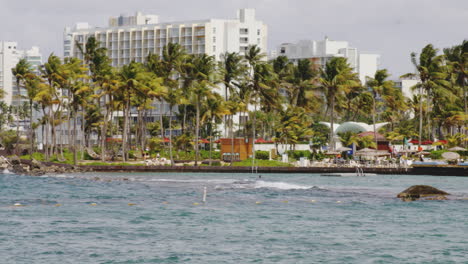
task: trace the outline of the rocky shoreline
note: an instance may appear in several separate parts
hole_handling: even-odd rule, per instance
[[[47,162],[41,162],[35,159],[29,160],[21,159],[17,156],[7,158],[0,155],[0,170],[5,172],[6,171],[17,174],[24,175],[39,176],[47,174],[55,174],[68,173],[85,172],[90,170],[77,166],[66,164],[62,164]]]

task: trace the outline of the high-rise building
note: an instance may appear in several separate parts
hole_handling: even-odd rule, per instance
[[[4,89],[5,95],[2,101],[9,105],[17,105],[21,101],[27,100],[25,99],[21,99],[17,96],[18,92],[18,89],[16,85],[16,79],[12,72],[12,68],[14,68],[21,58],[25,58],[31,66],[32,70],[37,73],[38,73],[42,64],[42,56],[40,52],[38,47],[33,47],[29,50],[21,50],[17,49],[17,42],[0,41],[0,89]],[[20,90],[22,96],[26,96],[26,90],[22,86]]]
[[[78,23],[73,28],[67,27],[64,33],[64,57],[72,57],[83,58],[82,51],[88,38],[93,35],[99,42],[101,47],[107,48],[107,54],[112,62],[112,66],[118,67],[130,63],[131,61],[144,62],[149,54],[162,54],[163,47],[169,43],[179,43],[190,54],[202,54],[213,55],[218,61],[224,52],[237,52],[244,53],[250,45],[258,45],[263,52],[267,52],[267,27],[263,22],[256,20],[254,9],[239,9],[236,19],[213,19],[173,22],[159,22],[157,15],[144,15],[138,12],[133,16],[122,16],[110,18],[108,27],[102,28],[92,27],[86,23]],[[77,45],[81,45],[80,49]]]
[[[345,57],[350,65],[358,75],[362,83],[365,83],[366,76],[373,77],[378,67],[378,63],[379,55],[373,54],[364,54],[358,52],[357,48],[350,47],[348,41],[337,41],[331,40],[327,37],[322,41],[303,40],[296,43],[285,43],[280,45],[276,51],[271,53],[272,57],[285,56],[289,58],[292,62],[296,62],[301,59],[309,59],[318,67],[324,67],[329,60],[334,57]]]

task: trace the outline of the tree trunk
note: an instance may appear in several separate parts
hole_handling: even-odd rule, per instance
[[[30,118],[29,122],[30,124],[30,158],[32,161],[32,155],[34,151],[34,140],[33,127],[32,123],[33,125],[33,102],[30,98],[29,104]]]
[[[160,107],[159,111],[160,117],[160,126],[161,136],[164,141],[164,128],[163,121],[162,106],[163,104],[161,100],[160,103]]]
[[[200,104],[199,99],[197,96],[196,107],[196,131],[195,152],[195,166],[198,166],[199,148],[199,139],[200,121]]]
[[[104,96],[104,103],[106,111],[103,122],[103,125],[101,129],[101,161],[104,162],[105,162],[106,158],[106,142],[108,122],[109,109],[107,105],[106,98],[105,94]]]
[[[76,144],[77,124],[77,112],[74,113],[73,122],[73,132],[74,130],[72,142],[73,144],[73,163],[76,167],[77,163],[77,148]]]
[[[169,148],[170,156],[171,166],[174,166],[174,162],[172,148],[172,110],[173,106],[171,104],[170,107],[169,114],[170,112],[169,121]]]
[[[331,101],[331,120],[330,125],[331,123],[330,134],[330,140],[329,138],[330,146],[330,150],[333,151],[335,150],[334,135],[334,110],[335,100],[334,96],[332,96]]]
[[[255,142],[256,132],[255,134],[256,126],[256,113],[257,105],[255,100],[254,105],[253,119],[252,126],[252,173],[253,173],[255,165]]]
[[[231,121],[230,125],[231,135],[231,153],[230,157],[231,161],[230,163],[231,167],[233,165],[234,157],[234,138],[235,140],[234,131],[234,124],[233,119],[234,115],[231,115],[230,117]]]
[[[213,122],[211,122],[211,126],[209,134],[210,141],[209,146],[210,150],[209,148],[209,164],[211,167],[212,163],[212,136],[213,126]],[[212,119],[211,121],[213,121]]]
[[[419,108],[420,106],[419,112],[420,110],[419,125],[419,134],[418,151],[421,147],[422,134],[423,124],[423,113],[422,109],[423,105],[423,100],[422,86],[421,86],[419,91],[420,97],[420,103]]]
[[[122,157],[124,162],[126,162],[127,161],[126,156],[127,149],[128,131],[128,121],[129,103],[130,99],[128,98],[127,98],[125,103],[124,110],[123,130],[122,143]]]
[[[373,124],[374,140],[376,145],[376,149],[378,149],[377,133],[376,130],[376,95],[374,95],[373,100]]]

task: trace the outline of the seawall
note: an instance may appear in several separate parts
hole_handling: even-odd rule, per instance
[[[222,166],[144,166],[102,166],[82,165],[81,168],[92,171],[101,172],[178,172],[221,173],[252,173],[252,167]],[[405,168],[363,168],[364,173],[387,174],[429,175],[440,176],[468,176],[468,167],[452,166],[441,166],[421,167]],[[316,174],[327,173],[352,173],[356,172],[356,168],[332,167],[259,167],[254,172],[263,173],[312,173]]]

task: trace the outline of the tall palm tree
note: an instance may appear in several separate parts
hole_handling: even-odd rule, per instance
[[[24,82],[28,75],[32,73],[32,67],[29,63],[25,58],[21,58],[18,62],[12,70],[11,70],[13,75],[14,75],[16,80],[17,96],[16,94],[17,106],[19,107],[21,104],[22,95],[21,94],[21,83]],[[19,124],[20,118],[17,114],[16,123],[16,151],[18,151],[19,135]],[[19,113],[19,108],[17,112]]]
[[[173,109],[175,105],[182,102],[181,99],[182,94],[179,88],[179,79],[181,72],[181,67],[184,59],[186,55],[185,51],[180,44],[176,43],[170,43],[163,48],[162,57],[162,63],[163,70],[161,71],[165,86],[168,88],[168,92],[165,101],[169,103],[169,119],[170,117],[169,126],[169,148],[171,163],[171,165],[174,165],[173,153],[172,148],[173,145],[172,140],[172,135],[173,131],[172,126],[173,116]]]
[[[56,135],[56,124],[57,126],[56,114],[61,112],[61,98],[59,90],[63,85],[64,81],[63,70],[64,70],[63,65],[59,57],[56,56],[52,53],[49,57],[46,63],[45,62],[41,70],[43,79],[46,79],[49,89],[46,90],[53,97],[48,108],[48,115],[49,117],[48,122],[50,127],[51,137],[51,142],[50,146],[46,146],[46,153],[51,155],[55,154],[57,150],[56,146],[57,142]]]
[[[32,154],[34,151],[34,136],[33,119],[33,115],[34,101],[39,92],[43,89],[44,85],[43,81],[40,77],[35,74],[29,74],[25,80],[25,86],[27,93],[27,97],[29,101],[29,123],[30,129],[29,128],[30,150],[30,157],[32,160]]]
[[[225,97],[225,101],[227,101],[235,96],[236,92],[236,82],[238,82],[240,78],[242,78],[246,71],[246,68],[241,55],[235,52],[227,52],[221,56],[221,61],[219,67],[221,78],[225,89],[224,93]],[[224,124],[225,136],[227,136],[227,124],[229,119],[231,124],[230,127],[230,133],[232,138],[233,136],[232,126],[233,120],[233,115],[236,113],[234,112],[229,115],[225,116]]]
[[[468,106],[467,102],[468,98],[467,90],[468,74],[468,40],[463,40],[462,44],[454,46],[455,47],[446,48],[443,50],[447,63],[450,67],[452,72],[455,76],[455,83],[460,87],[461,93],[460,93],[463,100],[465,119],[465,127],[468,121]]]
[[[334,138],[334,132],[335,106],[337,98],[340,96],[345,88],[351,86],[358,86],[359,84],[356,73],[353,73],[351,68],[347,62],[346,58],[338,57],[334,57],[326,63],[325,68],[321,70],[319,81],[321,89],[325,96],[325,99],[327,103],[327,107],[330,112],[330,119],[331,127],[330,132],[329,143],[332,151],[335,149]]]
[[[215,68],[215,60],[213,56],[209,56],[205,54],[199,55],[201,56],[196,56],[193,63],[196,74],[195,84],[192,90],[193,98],[196,110],[196,128],[195,133],[196,137],[195,144],[195,166],[198,166],[199,150],[199,142],[200,120],[200,110],[202,101],[206,101],[208,97],[212,96],[211,90],[214,85],[213,75]]]
[[[204,102],[203,109],[203,113],[201,117],[201,123],[207,122],[209,126],[209,140],[210,142],[209,163],[211,166],[212,154],[212,147],[213,133],[215,125],[223,120],[224,116],[230,113],[229,109],[226,107],[226,103],[221,95],[215,92],[212,92],[206,96],[206,100]]]
[[[376,117],[377,111],[376,103],[378,96],[381,96],[385,94],[389,94],[391,90],[392,90],[394,86],[394,82],[389,80],[385,80],[389,77],[389,75],[386,69],[380,69],[382,70],[377,70],[373,78],[367,77],[367,84],[370,88],[372,93],[373,103],[373,111],[372,115],[373,121],[374,139],[377,145]]]
[[[425,91],[427,99],[426,100],[429,112],[430,100],[430,95],[435,89],[449,86],[445,79],[446,77],[442,63],[443,63],[443,56],[437,54],[438,50],[434,48],[432,44],[428,44],[423,48],[421,53],[419,56],[419,61],[416,53],[411,53],[411,60],[416,69],[416,73],[407,73],[401,77],[415,77],[420,79],[420,82],[413,88],[418,89],[421,97],[419,104],[419,142],[418,146],[421,147],[422,136],[423,132],[423,102],[422,97]],[[428,119],[428,127],[429,125],[429,115],[427,115]]]
[[[132,97],[140,87],[142,84],[140,81],[143,68],[141,64],[135,62],[131,62],[131,63],[122,67],[118,75],[120,79],[121,87],[121,96],[123,108],[124,117],[123,121],[122,144],[122,154],[124,163],[128,159],[128,155],[130,119],[129,119],[131,107],[131,99]]]

